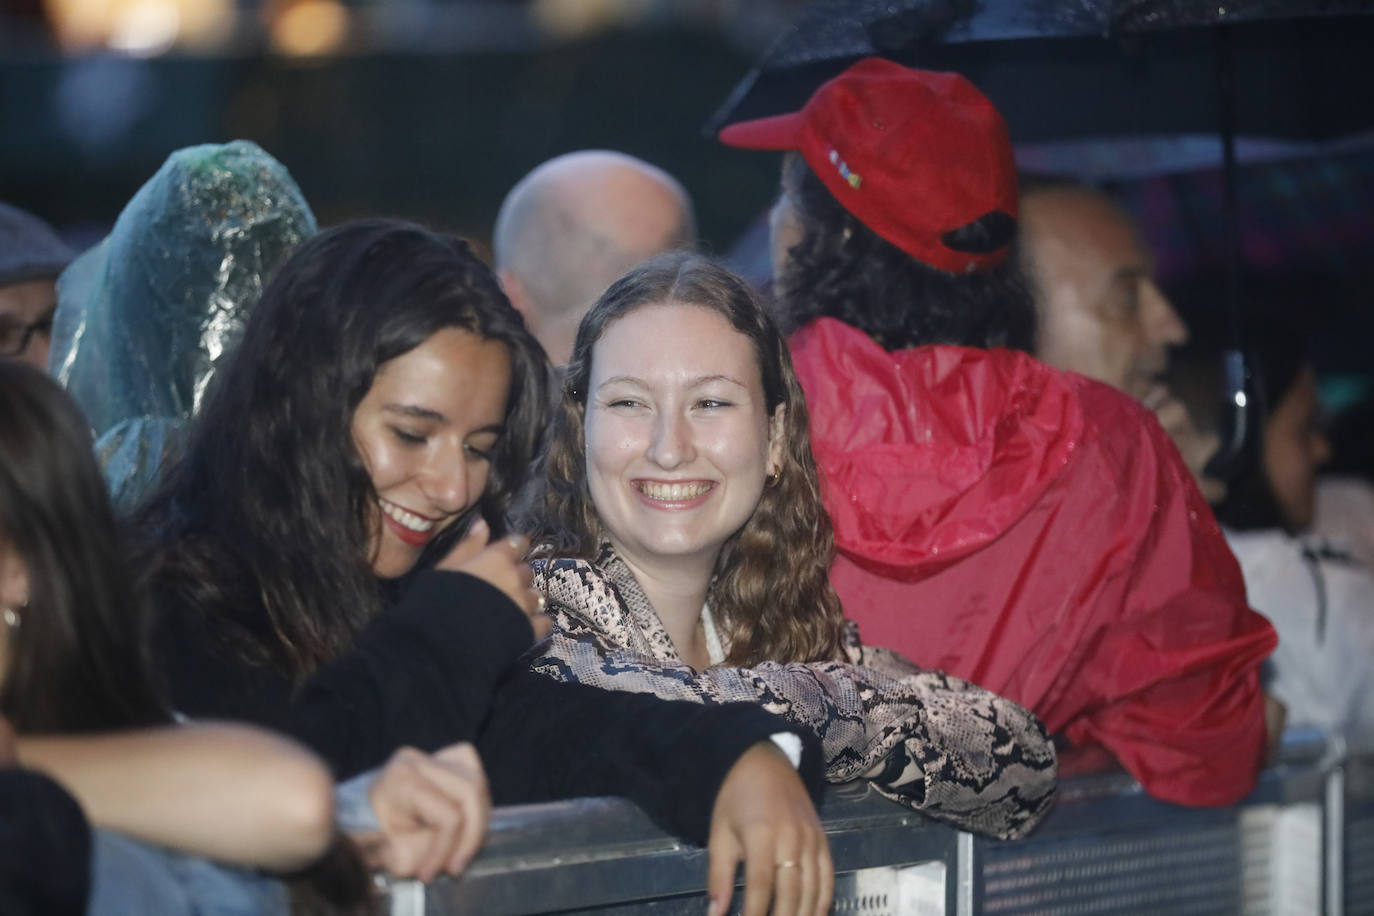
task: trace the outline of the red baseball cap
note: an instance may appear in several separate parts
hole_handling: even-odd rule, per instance
[[[983,94],[961,75],[911,69],[881,58],[865,58],[818,88],[799,112],[731,124],[718,134],[722,143],[743,148],[798,151],[837,200],[864,225],[921,262],[953,274],[993,267],[1006,257],[1007,245],[991,253],[957,251],[942,241],[945,235],[994,211],[1018,216],[1016,169],[1009,137],[1002,117]]]

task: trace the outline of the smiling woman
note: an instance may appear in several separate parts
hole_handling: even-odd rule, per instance
[[[454,328],[442,329],[412,350],[383,364],[353,416],[352,436],[372,480],[380,510],[372,548],[374,573],[383,578],[397,578],[414,567],[427,544],[447,530],[486,489],[490,458],[502,434],[510,387],[511,361],[506,345]]]
[[[543,519],[535,525],[535,582],[546,594],[556,628],[533,667],[555,678],[709,704],[739,700],[764,705],[822,736],[830,781],[868,778],[889,797],[964,828],[1001,837],[1022,836],[1047,812],[1055,778],[1055,751],[1035,716],[1010,701],[937,671],[923,671],[890,651],[863,645],[844,621],[827,573],[835,546],[807,433],[807,409],[784,340],[742,280],[699,256],[674,254],[649,261],[615,283],[583,318],[544,463]]]
[[[612,324],[601,338],[591,378],[586,434],[588,490],[609,540],[646,588],[688,661],[701,668],[709,664],[705,645],[697,638],[701,601],[693,594],[679,607],[671,585],[689,575],[693,581],[707,582],[721,548],[751,517],[768,479],[779,467],[784,404],[769,410],[750,340],[732,331],[727,319],[710,309],[663,306],[637,310]]]
[[[482,839],[488,806],[587,795],[626,795],[669,830],[711,847],[713,893],[723,907],[738,858],[750,859],[752,914],[767,903],[773,874],[756,863],[804,859],[818,875],[829,868],[827,846],[807,790],[819,790],[813,741],[806,732],[748,705],[714,709],[551,682],[516,664],[538,632],[548,632],[519,537],[494,539],[546,424],[548,363],[490,272],[464,243],[394,220],[341,225],[306,242],[282,266],[253,313],[238,350],[215,380],[180,459],[134,521],[144,535],[138,567],[160,610],[155,651],[176,708],[187,715],[250,719],[298,736],[344,778],[391,760],[368,794],[382,833],[362,837],[373,863],[405,876],[460,872]],[[797,736],[808,786],[769,739],[780,732]],[[829,892],[818,878],[817,912],[828,906]]]

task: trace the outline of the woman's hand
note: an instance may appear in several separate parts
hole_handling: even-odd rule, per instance
[[[530,621],[537,639],[542,639],[552,631],[552,621],[543,613],[544,599],[541,593],[532,587],[533,577],[525,558],[529,548],[528,539],[517,534],[489,543],[490,529],[484,520],[477,518],[467,534],[435,567],[442,570],[463,572],[481,579],[499,589],[521,608]]]
[[[372,808],[381,826],[381,834],[354,835],[369,865],[384,868],[396,877],[416,877],[428,883],[442,871],[455,876],[463,871],[479,848],[486,834],[491,805],[487,781],[478,755],[471,744],[461,742],[430,755],[411,748],[400,748],[383,768],[369,791]]]
[[[745,864],[745,888],[743,916],[766,916],[771,898],[773,916],[822,916],[829,911],[833,893],[834,871],[825,834],[803,783],[783,752],[771,742],[762,742],[749,749],[730,770],[715,800],[708,843],[710,916],[724,916],[733,894],[735,869],[742,858]]]

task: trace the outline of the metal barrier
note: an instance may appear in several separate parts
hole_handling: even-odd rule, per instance
[[[835,915],[897,916],[1058,913],[1374,914],[1374,757],[1347,758],[1317,733],[1295,730],[1286,736],[1279,764],[1263,772],[1258,789],[1241,804],[1222,809],[1192,809],[1155,801],[1122,773],[1082,776],[1063,781],[1055,810],[1029,839],[994,842],[951,830],[886,800],[860,782],[829,788],[821,810],[836,868]],[[585,799],[561,803],[496,809],[485,848],[462,877],[431,883],[393,881],[386,889],[392,916],[540,914],[695,914],[705,913],[706,853],[660,832],[634,805],[615,799]]]
[[[1328,746],[1319,734],[1307,732],[1287,735],[1280,763],[1264,772],[1255,791],[1242,804],[1223,808],[1187,808],[1151,799],[1124,773],[1065,780],[1054,811],[1029,839],[1017,842],[974,841],[976,876],[971,912],[1006,914],[1055,913],[1117,913],[1318,914],[1323,908],[1322,825],[1327,779],[1323,761]]]
[[[1340,841],[1338,848],[1342,858],[1334,870],[1343,900],[1343,912],[1349,916],[1374,916],[1374,755],[1347,759],[1337,770],[1337,775],[1343,782],[1342,803],[1336,816],[1343,816],[1343,821],[1335,828]]]

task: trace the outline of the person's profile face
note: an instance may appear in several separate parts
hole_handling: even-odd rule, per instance
[[[1036,357],[1057,368],[1077,372],[1122,390],[1153,408],[1168,395],[1161,378],[1168,365],[1168,347],[1186,342],[1188,331],[1156,283],[1152,258],[1131,223],[1111,205],[1092,197],[1048,192],[1045,200],[1032,196],[1023,211],[1032,282],[1039,286]]]
[[[608,538],[633,569],[665,569],[681,563],[709,569],[725,542],[747,522],[759,502],[767,476],[780,460],[783,407],[769,417],[758,360],[750,339],[733,328],[722,314],[705,307],[672,302],[642,306],[610,323],[592,349],[585,424],[586,472],[590,497]]]
[[[1302,369],[1287,394],[1271,412],[1264,428],[1263,462],[1265,473],[1289,528],[1300,531],[1310,526],[1314,516],[1316,472],[1330,458],[1330,446],[1321,429],[1316,374],[1309,365]]]
[[[370,518],[372,571],[381,578],[396,578],[412,570],[427,544],[481,498],[486,486],[493,452],[503,433],[512,372],[508,346],[457,328],[444,328],[413,349],[382,364],[354,414],[351,433],[378,499]]]
[[[52,323],[56,308],[56,294],[55,281],[51,279],[38,279],[0,287],[0,356],[22,360],[45,371],[50,345]]]

